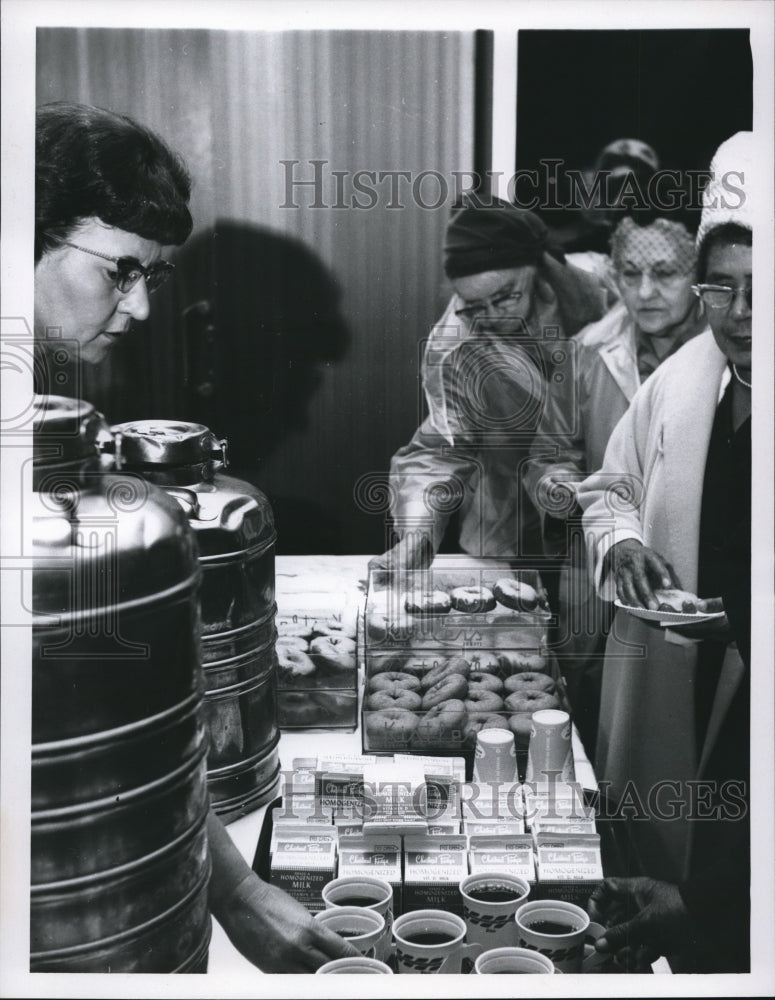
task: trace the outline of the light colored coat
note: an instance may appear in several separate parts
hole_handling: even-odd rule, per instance
[[[663,364],[641,388],[611,436],[601,470],[581,484],[578,493],[598,591],[606,601],[616,597],[613,579],[601,579],[602,560],[610,547],[625,538],[636,538],[662,555],[672,565],[685,590],[696,591],[702,491],[707,451],[723,378],[728,378],[725,358],[709,331],[694,338]],[[694,726],[694,687],[696,644],[676,633],[618,611],[606,647],[596,769],[599,779],[610,784],[609,793],[615,801],[629,791],[637,809],[641,803],[650,821],[631,824],[648,875],[677,882],[685,874],[689,839],[686,816],[669,816],[687,808],[687,782],[700,774]],[[727,657],[703,754],[706,758],[729,699],[743,673],[741,660],[735,652]]]

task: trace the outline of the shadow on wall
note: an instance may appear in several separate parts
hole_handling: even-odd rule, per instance
[[[258,485],[267,492],[277,521],[278,552],[288,554],[343,551],[340,522],[310,497],[276,497],[262,482],[261,467],[293,432],[304,431],[309,425],[309,402],[321,382],[323,365],[341,360],[348,350],[349,332],[340,311],[340,289],[329,271],[305,244],[274,231],[237,222],[221,221],[193,237],[178,253],[176,273],[183,339],[183,374],[186,417],[208,425],[229,440],[230,473]]]

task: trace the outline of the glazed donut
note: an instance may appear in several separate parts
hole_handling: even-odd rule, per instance
[[[367,709],[374,710],[400,708],[412,711],[420,709],[422,700],[419,694],[397,684],[394,684],[390,687],[381,689],[368,695],[367,700]]]
[[[654,595],[659,603],[657,611],[677,612],[690,614],[697,613],[700,600],[697,595],[683,590],[671,588],[672,589],[654,589]]]
[[[459,701],[462,707],[462,700],[466,698],[468,691],[468,683],[465,677],[457,673],[450,673],[426,690],[422,699],[422,710],[428,711],[450,700]]]
[[[470,655],[470,661],[472,673],[495,675],[499,674],[501,669],[501,664],[497,654],[493,651],[478,651]]]
[[[393,687],[399,687],[412,692],[420,692],[420,682],[416,677],[408,673],[396,671],[392,671],[378,674],[370,678],[368,686],[370,692],[374,692],[391,689]]]
[[[494,692],[498,694],[502,693],[504,686],[503,681],[499,678],[492,674],[475,670],[472,670],[469,676],[469,691],[473,691],[475,687]]]
[[[356,664],[355,659],[356,643],[352,640],[345,637],[322,636],[315,639],[310,643],[309,652],[311,657],[325,669],[336,671],[354,670]]]
[[[503,673],[508,674],[522,672],[540,672],[545,670],[547,665],[546,657],[537,649],[515,649],[511,650],[504,650],[499,653],[499,659]]]
[[[513,578],[501,578],[493,585],[492,590],[497,602],[511,610],[522,611],[531,611],[535,609],[538,603],[538,594],[534,588]]]
[[[550,693],[554,693],[556,686],[555,681],[548,675],[544,673],[526,671],[515,674],[506,678],[504,682],[505,690],[510,693],[528,690],[539,691]]]
[[[505,705],[508,710],[516,714],[533,713],[541,710],[559,708],[559,703],[555,695],[541,691],[528,689],[510,694],[505,700]]]
[[[508,720],[508,726],[514,734],[515,738],[515,747],[520,750],[527,750],[529,746],[530,737],[532,726],[532,716],[528,713],[517,713],[510,716]]]
[[[400,708],[388,708],[375,711],[368,711],[363,714],[368,749],[396,749],[405,747],[409,742],[419,724],[419,717],[412,711]]]
[[[301,636],[285,634],[277,635],[276,643],[276,647],[282,647],[300,650],[305,652],[309,649],[309,644],[308,640]]]
[[[420,591],[408,592],[404,594],[402,603],[406,612],[412,615],[435,615],[449,613],[451,606],[450,596],[441,590],[435,591]]]
[[[457,732],[458,739],[462,739],[462,732],[466,719],[466,712],[464,703],[458,699],[449,699],[435,705],[422,716],[417,728],[415,739],[420,742],[436,743],[446,741],[454,737]]]
[[[292,685],[303,678],[308,678],[316,673],[316,665],[309,655],[305,652],[281,645],[276,647],[276,652],[279,670],[279,679]]]
[[[428,690],[440,681],[452,674],[458,675],[464,678],[468,678],[470,671],[470,666],[467,660],[459,656],[454,656],[440,663],[423,675],[421,684],[424,690]]]
[[[503,709],[503,700],[499,694],[481,687],[469,685],[468,696],[464,703],[467,711],[470,713],[487,713],[496,712]]]
[[[450,593],[451,606],[454,610],[467,613],[483,613],[488,612],[495,608],[496,602],[492,591],[485,587],[475,586],[467,586],[453,589]]]

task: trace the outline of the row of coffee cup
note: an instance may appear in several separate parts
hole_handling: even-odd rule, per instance
[[[315,915],[315,919],[350,941],[368,961],[341,959],[320,968],[318,972],[374,972],[391,971],[387,963],[392,959],[399,974],[461,974],[475,958],[474,971],[481,973],[528,972],[589,972],[606,959],[596,952],[591,942],[605,931],[601,926],[591,923],[586,911],[572,903],[552,900],[527,901],[530,885],[519,877],[501,872],[487,872],[465,877],[460,884],[464,918],[444,910],[425,909],[408,912],[393,920],[391,885],[376,876],[349,876],[333,880],[322,890],[326,909]]]

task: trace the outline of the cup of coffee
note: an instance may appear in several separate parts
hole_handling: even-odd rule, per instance
[[[374,959],[377,944],[384,933],[385,921],[381,914],[366,908],[354,906],[344,906],[321,911],[315,914],[314,919],[330,930],[345,938],[364,956]]]
[[[362,956],[358,957],[350,957],[333,960],[324,964],[317,969],[315,974],[393,974],[391,968],[385,963],[376,959]]]
[[[375,947],[375,957],[384,962],[389,958],[391,949],[393,916],[393,889],[387,881],[372,876],[344,876],[333,880],[323,887],[322,897],[327,909],[340,908],[346,906],[356,906],[375,911],[383,916],[385,925],[382,937]]]
[[[458,884],[463,901],[463,913],[467,928],[466,938],[469,943],[479,943],[484,950],[517,945],[517,929],[514,916],[519,906],[526,901],[530,886],[524,879],[504,872],[491,871],[467,876]]]
[[[475,974],[552,974],[556,971],[553,963],[547,956],[535,950],[516,947],[503,947],[487,951],[480,955],[475,961],[474,970]]]
[[[553,900],[538,900],[524,903],[517,910],[515,916],[519,947],[534,949],[551,959],[558,971],[565,973],[589,972],[607,958],[595,951],[591,943],[606,932],[601,925],[590,922],[589,916],[581,907],[565,901]],[[589,954],[585,960],[585,943],[589,943]]]
[[[443,910],[427,909],[404,913],[396,919],[392,930],[396,948],[396,962],[398,974],[461,974],[464,959],[474,959],[481,951],[480,944],[465,944],[466,924],[459,916]]]

